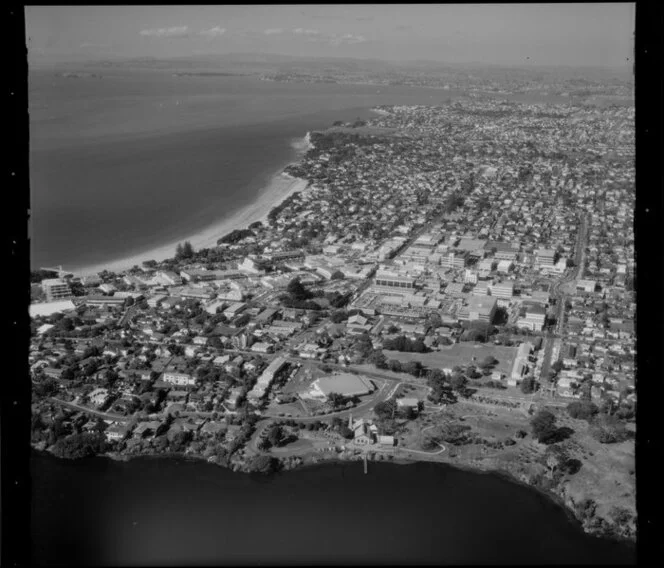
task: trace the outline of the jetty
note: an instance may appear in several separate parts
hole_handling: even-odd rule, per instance
[[[368,472],[368,463],[367,454],[365,453],[363,458],[364,464],[364,474],[367,474]]]

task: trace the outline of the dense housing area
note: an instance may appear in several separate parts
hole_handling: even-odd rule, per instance
[[[267,221],[220,238],[217,247],[196,251],[184,242],[172,259],[146,262],[120,274],[108,272],[78,278],[62,273],[33,272],[32,341],[29,358],[33,388],[33,445],[67,458],[106,452],[116,456],[181,452],[236,469],[267,471],[328,458],[437,461],[503,471],[560,496],[590,530],[634,537],[634,240],[633,236],[634,114],[633,107],[535,104],[468,97],[433,107],[379,107],[372,121],[339,125],[311,135],[312,149],[286,173],[308,180],[307,188],[273,209]]]

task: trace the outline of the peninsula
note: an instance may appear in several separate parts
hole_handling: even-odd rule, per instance
[[[636,402],[634,383],[634,108],[626,105],[522,103],[494,98],[469,97],[437,106],[382,106],[372,120],[338,124],[310,135],[311,149],[285,171],[302,185],[261,220],[220,235],[204,249],[180,242],[167,260],[148,260],[125,270],[77,277],[64,271],[33,271],[31,315],[32,444],[65,459],[101,454],[123,459],[140,455],[185,454],[240,471],[272,471],[333,459],[412,461],[423,460],[504,473],[559,498],[591,533],[635,539],[634,421]]]

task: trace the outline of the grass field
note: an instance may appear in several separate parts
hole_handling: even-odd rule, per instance
[[[479,363],[486,357],[490,355],[499,361],[493,369],[508,374],[510,374],[517,349],[512,347],[489,345],[478,343],[460,343],[429,353],[404,353],[384,350],[385,356],[389,359],[395,359],[403,362],[412,361],[418,361],[428,368],[452,368],[457,365],[462,366],[473,364],[472,357],[476,358],[475,363]]]

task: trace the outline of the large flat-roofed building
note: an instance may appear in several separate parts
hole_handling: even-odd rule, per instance
[[[182,284],[182,278],[173,271],[158,271],[157,274],[157,278],[166,285],[178,286]]]
[[[255,385],[247,394],[247,398],[255,401],[261,398],[265,393],[276,375],[287,363],[286,358],[278,357],[272,361],[259,377]]]
[[[457,245],[457,249],[463,251],[473,252],[477,251],[483,254],[484,252],[484,248],[487,242],[486,240],[462,237]]]
[[[35,303],[29,305],[29,313],[30,317],[44,316],[48,316],[56,313],[75,310],[77,308],[71,300],[60,300],[62,301],[51,302]]]
[[[537,261],[540,266],[546,266],[553,267],[554,263],[555,249],[550,249],[541,248],[536,250],[536,255]]]
[[[65,280],[57,278],[52,279],[46,279],[41,282],[42,289],[46,297],[48,302],[70,298],[72,295],[69,285]]]
[[[89,306],[122,306],[125,302],[125,298],[121,297],[111,296],[95,295],[93,296],[88,296],[86,300],[85,299],[85,304]]]
[[[470,321],[479,320],[491,322],[495,315],[497,307],[497,302],[496,298],[485,296],[470,296],[468,300],[468,304],[467,308],[468,312],[468,320]]]
[[[519,319],[518,326],[523,328],[527,328],[534,331],[541,331],[544,327],[546,316],[546,309],[540,305],[529,305],[524,317]]]
[[[279,263],[284,262],[289,260],[300,259],[304,260],[304,252],[301,250],[291,250],[289,251],[282,251],[265,254],[263,255],[265,259],[273,263]]]
[[[373,392],[374,387],[370,380],[353,374],[346,373],[321,378],[313,382],[309,395],[314,398],[326,398],[332,393],[337,393],[347,397],[355,396],[359,396]]]
[[[468,253],[450,253],[446,255],[442,255],[440,259],[440,263],[441,267],[446,268],[455,268],[459,269],[464,267],[465,263]]]
[[[579,291],[583,291],[589,293],[591,293],[595,291],[597,283],[595,280],[578,280],[576,284],[576,289]]]
[[[528,358],[534,346],[529,342],[524,342],[518,348],[511,372],[507,382],[509,386],[516,386],[521,380],[528,370]]]
[[[428,251],[432,251],[434,250],[440,238],[431,234],[424,234],[417,238],[411,246],[410,248],[419,249]]]
[[[514,281],[510,280],[505,281],[500,283],[493,284],[491,287],[491,295],[496,298],[511,299],[514,294]]]
[[[384,270],[379,270],[376,275],[375,280],[375,286],[387,288],[413,289],[415,279],[412,277]]]

